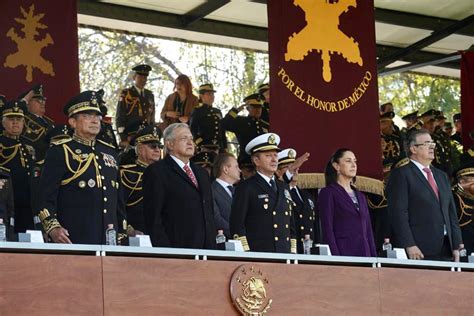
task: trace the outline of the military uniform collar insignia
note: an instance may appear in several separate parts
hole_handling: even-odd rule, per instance
[[[95,145],[95,139],[93,140],[88,140],[81,137],[76,134],[73,134],[72,139],[79,143],[87,146],[91,146],[91,147]]]
[[[148,164],[138,159],[137,158],[136,163],[137,165],[143,167],[143,168],[147,168],[148,166]]]

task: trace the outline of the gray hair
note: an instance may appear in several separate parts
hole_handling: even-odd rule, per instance
[[[410,157],[412,154],[410,150],[410,148],[416,144],[417,142],[417,137],[421,135],[427,134],[430,135],[429,131],[425,129],[421,128],[422,129],[415,129],[409,132],[407,136],[407,138],[405,142],[405,151],[408,157]]]
[[[163,133],[163,138],[165,142],[171,140],[173,140],[175,136],[174,133],[176,129],[180,128],[184,128],[189,129],[189,126],[185,123],[174,123],[165,128],[165,129]]]

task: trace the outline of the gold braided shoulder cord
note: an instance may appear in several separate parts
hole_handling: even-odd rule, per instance
[[[90,154],[87,159],[83,159],[78,155],[73,152],[67,144],[63,144],[64,153],[65,157],[65,162],[68,169],[73,175],[69,178],[65,179],[61,181],[61,185],[66,185],[80,176],[88,169],[93,160],[94,166],[96,170],[96,176],[98,187],[102,187],[102,182],[99,171],[96,156],[95,154]],[[79,162],[79,165],[75,171],[71,166],[69,154],[75,160]]]
[[[473,210],[474,208],[474,207],[467,205],[463,200],[461,196],[457,193],[456,194],[457,198],[458,198],[461,211],[461,213],[459,219],[459,223],[460,227],[466,226],[467,225],[472,222],[472,216],[472,215],[465,212],[465,209],[469,209]],[[465,216],[468,218],[471,218],[471,219],[464,223],[461,223],[461,219]]]
[[[125,170],[121,170],[120,172],[122,184],[127,188],[131,190],[127,198],[127,202],[128,201],[134,192],[142,190],[142,188],[138,188],[138,186],[142,177],[143,173],[134,171]],[[137,174],[139,175],[137,180],[136,182],[132,181],[127,177],[126,172]],[[143,198],[144,197],[141,197],[136,201],[125,204],[128,206],[132,206],[139,203]],[[130,183],[131,185],[127,184]]]
[[[6,164],[13,159],[16,155],[21,145],[22,144],[16,144],[12,146],[8,147],[7,147],[2,144],[0,144],[0,157],[4,160],[0,165],[2,166]],[[4,150],[8,150],[9,149],[13,149],[13,152],[9,155],[4,155]]]

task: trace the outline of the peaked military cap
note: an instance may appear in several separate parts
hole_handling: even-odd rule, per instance
[[[395,113],[392,111],[390,111],[380,115],[380,121],[392,120],[395,116]]]
[[[12,101],[10,101],[5,104],[1,109],[2,113],[2,117],[10,117],[15,116],[20,117],[24,117],[25,109],[25,105],[24,101],[16,100]]]
[[[57,125],[46,133],[45,138],[45,142],[49,143],[62,140],[65,139],[69,139],[73,133],[73,131],[68,125],[64,124],[59,124],[61,125]]]
[[[453,121],[454,123],[461,120],[461,113],[457,113],[453,115]]]
[[[132,70],[136,72],[136,73],[141,75],[148,76],[150,71],[152,70],[151,66],[150,66],[146,64],[141,64],[132,68]]]
[[[296,159],[296,150],[292,149],[293,148],[289,148],[283,150],[278,153],[278,165],[280,166],[293,163]]]
[[[207,84],[200,85],[199,88],[199,94],[204,94],[206,92],[216,92],[213,87],[213,84],[209,83],[205,83]]]
[[[456,170],[455,175],[456,177],[469,176],[474,176],[474,152],[473,150],[469,150],[461,155],[460,158],[460,167]]]
[[[42,84],[37,84],[35,85],[25,92],[22,93],[18,98],[19,99],[23,99],[30,91],[34,91],[33,92],[32,98],[45,100],[47,99],[44,95],[44,88]]]
[[[270,87],[268,82],[263,84],[259,85],[257,89],[258,93],[258,94],[262,95],[264,92],[268,91]]]
[[[162,134],[160,129],[156,126],[152,125],[149,125],[139,129],[133,141],[133,144],[136,145],[142,143],[160,143],[161,138]]]
[[[439,112],[433,109],[430,109],[428,110],[422,114],[421,115],[420,117],[425,118],[423,117],[433,116],[433,117],[437,115],[438,113]]]
[[[273,133],[266,133],[256,137],[249,142],[245,148],[246,153],[250,155],[259,152],[269,151],[273,150],[280,151],[280,149],[278,146],[280,142],[280,138],[277,134]]]
[[[414,111],[414,112],[408,114],[402,117],[402,120],[406,120],[415,119],[418,117],[418,111]]]
[[[93,111],[101,114],[98,99],[97,93],[94,91],[85,91],[69,100],[69,102],[65,105],[64,109],[64,113],[69,117],[75,114],[86,111]]]
[[[258,106],[262,106],[262,102],[259,94],[251,94],[243,99],[243,102],[247,105]]]

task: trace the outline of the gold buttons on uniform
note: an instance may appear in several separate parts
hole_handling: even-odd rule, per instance
[[[103,186],[103,190],[105,191],[106,190],[106,186]]]
[[[104,202],[107,202],[107,197],[104,197]]]
[[[274,238],[276,242],[277,241],[280,239],[277,237]]]
[[[286,239],[288,242],[290,238],[288,237],[286,237]]]
[[[103,210],[104,214],[107,213],[107,209],[105,209]]]
[[[301,218],[303,218],[303,215],[301,214],[298,216]]]
[[[274,217],[276,214],[276,212],[274,210],[273,213]]]
[[[287,224],[284,226],[287,228],[289,228],[289,225]]]
[[[286,217],[288,214],[287,210],[285,213]]]
[[[276,224],[274,224],[274,228],[278,228],[278,225]]]
[[[300,229],[303,230],[304,230],[304,226],[301,226]]]

